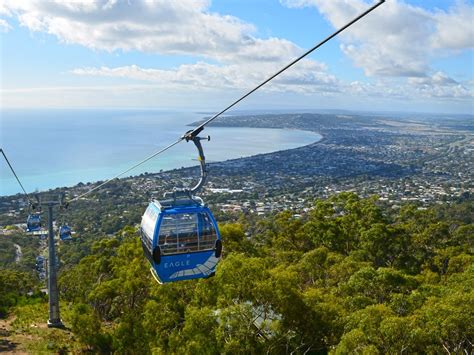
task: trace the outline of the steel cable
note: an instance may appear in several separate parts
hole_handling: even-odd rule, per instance
[[[370,8],[355,18],[335,32],[320,42],[287,65],[271,76],[251,90],[228,106],[224,109],[213,116],[201,124],[189,133],[191,134],[199,130],[211,122],[234,106],[241,101],[266,84],[282,73],[295,64],[307,56],[327,42],[349,27],[385,2],[385,0],[381,0],[381,1]]]
[[[210,123],[243,100],[257,90],[294,65],[346,29],[364,17],[385,2],[385,0],[380,0],[380,1],[362,13],[342,27],[311,48],[261,83],[225,108],[199,125],[194,129],[187,132],[175,142],[160,150],[131,167],[91,189],[69,201],[72,202],[77,200],[97,190],[117,178],[134,169],[160,154],[184,140],[189,140],[193,135],[197,135],[204,127]]]
[[[32,201],[29,195],[26,191],[24,187],[14,169],[8,159],[3,149],[1,147],[0,150],[4,158],[12,172],[21,188],[29,203],[32,204]]]
[[[158,155],[164,152],[177,144],[183,140],[185,138],[180,138],[180,139],[154,153],[141,161],[137,163],[133,166],[118,174],[111,178],[110,178],[97,186],[74,198],[68,201],[68,203],[76,201],[81,198],[99,189],[113,180],[127,173],[157,156]]]

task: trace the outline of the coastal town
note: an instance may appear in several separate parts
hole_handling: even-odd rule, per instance
[[[376,195],[381,203],[386,203],[395,207],[407,202],[415,203],[421,207],[439,202],[459,199],[474,194],[474,137],[469,119],[450,120],[382,117],[374,116],[313,114],[231,116],[216,121],[215,126],[294,129],[308,130],[320,133],[324,137],[321,141],[299,148],[209,164],[209,177],[207,186],[200,194],[211,207],[223,214],[236,215],[243,213],[269,214],[284,210],[292,210],[296,214],[304,213],[313,206],[315,199],[324,198],[343,192],[353,192],[362,197]],[[119,220],[131,222],[126,213],[136,207],[133,222],[138,223],[143,203],[153,198],[160,199],[164,192],[176,188],[189,186],[198,178],[199,170],[196,166],[157,173],[148,173],[115,181],[84,200],[81,204],[89,202],[97,204],[113,200],[117,205],[129,206],[121,211],[117,211]],[[26,202],[21,195],[0,198],[1,224],[5,225],[27,212]],[[71,188],[59,190],[72,197],[84,193],[98,183],[81,183]]]
[[[242,217],[270,216],[283,211],[291,211],[294,218],[300,218],[314,208],[316,200],[329,198],[344,192],[354,193],[361,197],[374,197],[380,204],[396,210],[408,203],[416,205],[418,209],[425,209],[436,204],[449,203],[471,198],[474,193],[474,136],[472,128],[461,120],[457,126],[443,127],[431,121],[417,122],[372,117],[295,114],[227,117],[215,124],[227,127],[256,127],[310,130],[322,134],[323,140],[302,147],[249,157],[208,164],[209,176],[207,186],[199,193],[213,211],[220,222],[235,221]],[[148,201],[162,198],[164,192],[193,185],[200,175],[198,166],[155,173],[146,173],[113,181],[89,196],[79,199],[67,212],[62,211],[74,228],[74,236],[88,235],[92,238],[105,234],[111,236],[125,226],[138,224]],[[18,238],[18,232],[25,229],[25,219],[30,210],[26,199],[21,194],[0,197],[0,234],[8,238]],[[33,233],[34,247],[26,248],[26,257],[20,257],[18,244],[8,245],[16,260],[36,270],[39,279],[45,280],[46,229]],[[63,193],[72,198],[83,194],[98,185],[101,181],[82,183],[70,188],[62,188],[39,193],[41,197]],[[66,251],[63,262],[71,262]]]

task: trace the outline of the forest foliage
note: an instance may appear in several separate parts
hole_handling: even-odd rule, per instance
[[[224,246],[224,256],[213,278],[159,285],[152,279],[135,227],[129,226],[112,236],[104,237],[92,244],[80,261],[63,269],[60,274],[61,305],[71,311],[70,327],[85,349],[96,352],[140,353],[186,353],[201,354],[234,353],[407,353],[472,352],[474,337],[474,229],[473,225],[474,205],[471,200],[451,205],[446,204],[424,209],[409,204],[397,210],[380,206],[376,197],[363,199],[351,193],[343,193],[329,199],[315,201],[313,208],[302,216],[286,211],[271,217],[243,216],[237,221],[220,225]]]
[[[393,213],[378,206],[376,198],[362,199],[353,194],[341,194],[328,200],[316,201],[313,209],[301,218],[288,211],[266,218],[241,218],[238,222],[221,225],[221,231],[226,254],[214,278],[159,285],[152,280],[134,227],[127,227],[115,236],[95,243],[89,256],[61,275],[60,286],[63,298],[73,309],[72,330],[89,349],[99,351],[173,353],[341,353],[356,352],[373,353],[456,352],[471,351],[474,337],[474,283],[472,203],[422,209],[408,205]]]

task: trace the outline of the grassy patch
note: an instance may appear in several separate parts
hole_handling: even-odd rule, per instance
[[[10,325],[10,332],[9,341],[17,345],[15,350],[31,353],[62,353],[79,352],[82,347],[75,339],[73,333],[68,329],[69,311],[67,306],[62,307],[61,312],[61,317],[66,328],[64,329],[47,328],[48,312],[48,303],[39,303],[15,307],[13,311],[14,316],[14,320]]]

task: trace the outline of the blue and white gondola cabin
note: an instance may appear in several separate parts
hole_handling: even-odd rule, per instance
[[[72,229],[67,225],[62,225],[59,230],[59,234],[61,241],[65,241],[73,239],[72,238]]]
[[[159,201],[154,201],[150,203],[142,218],[140,231],[142,244],[145,254],[151,265],[151,271],[156,280],[161,283],[209,277],[214,275],[216,267],[221,257],[222,247],[221,239],[216,222],[209,208],[205,206],[200,198],[195,197],[191,199],[187,199]]]
[[[27,219],[27,226],[26,231],[29,232],[39,231],[41,228],[41,218],[39,214],[35,213],[34,214],[30,214]]]

